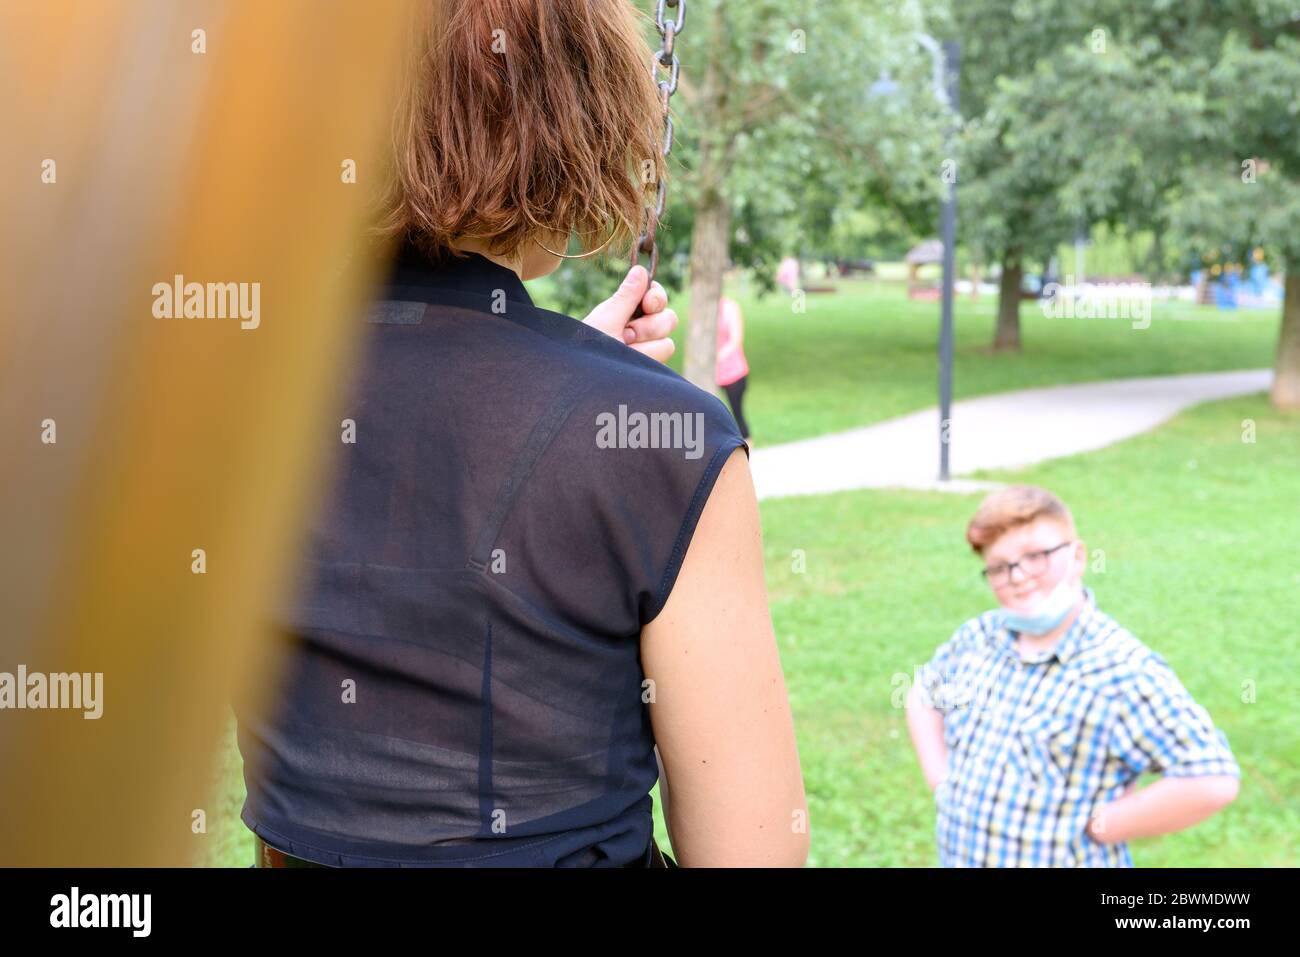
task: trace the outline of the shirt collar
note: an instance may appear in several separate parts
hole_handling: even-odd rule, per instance
[[[475,294],[490,297],[503,294],[506,300],[533,306],[533,301],[517,273],[477,252],[466,252],[464,258],[448,257],[442,263],[432,261],[408,238],[399,246],[388,275],[389,294],[384,298],[412,298],[416,295],[439,290]]]
[[[1096,612],[1096,595],[1088,585],[1082,585],[1084,604],[1068,630],[1056,643],[1053,647],[1027,659],[1022,659],[1010,630],[1005,626],[1000,626],[995,633],[995,639],[1006,652],[1022,663],[1031,664],[1049,660],[1055,658],[1062,663],[1066,663],[1078,653],[1090,629],[1090,625]]]

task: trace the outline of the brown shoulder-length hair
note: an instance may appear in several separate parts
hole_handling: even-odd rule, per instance
[[[666,167],[662,153],[662,108],[651,70],[651,55],[639,22],[646,18],[626,0],[418,0],[418,20],[404,65],[393,131],[393,153],[374,216],[372,234],[381,241],[407,235],[435,259],[457,254],[449,245],[460,237],[484,240],[493,253],[510,254],[538,238],[557,251],[553,233],[578,232],[584,253],[606,244],[601,255],[628,254],[641,231],[644,206],[652,201]]]

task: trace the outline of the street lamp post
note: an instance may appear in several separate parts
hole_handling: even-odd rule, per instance
[[[941,228],[943,248],[943,279],[941,321],[939,345],[940,441],[940,459],[939,480],[945,482],[949,480],[949,449],[953,370],[953,302],[955,278],[956,190],[956,174],[955,169],[946,186],[941,212]],[[960,49],[956,40],[945,43],[938,59],[942,64],[946,87],[944,101],[955,117],[958,109],[958,85]],[[950,122],[945,139],[946,148],[951,145],[952,126]]]
[[[939,367],[939,481],[949,480],[949,447],[953,368],[953,298],[955,278],[956,188],[956,174],[953,168],[951,177],[945,177],[940,219],[941,242],[943,247],[941,321],[938,349]],[[915,39],[932,57],[934,64],[934,93],[939,102],[948,109],[954,118],[958,113],[958,80],[960,65],[960,44],[956,41],[947,41],[942,44],[930,35],[918,32]],[[871,94],[876,96],[889,95],[898,90],[886,71],[871,87]],[[945,130],[944,143],[945,153],[950,152],[953,124],[951,118]]]

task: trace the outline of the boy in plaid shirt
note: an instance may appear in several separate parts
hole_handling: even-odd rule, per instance
[[[923,668],[909,699],[908,725],[922,768],[936,796],[938,853],[942,866],[1133,866],[1126,841],[1180,830],[1207,818],[1235,799],[1240,773],[1225,736],[1187,692],[1164,659],[1098,609],[1093,591],[1081,583],[1087,554],[1068,508],[1051,492],[1031,486],[1009,486],[988,495],[967,528],[968,543],[985,560],[984,574],[1000,606],[964,623]],[[1162,780],[1134,793],[1135,778],[1148,769],[1161,772]]]

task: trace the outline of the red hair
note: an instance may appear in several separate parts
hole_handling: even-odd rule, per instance
[[[1040,487],[1029,485],[1012,485],[994,491],[985,497],[967,527],[966,539],[977,555],[1012,528],[1031,523],[1041,517],[1048,517],[1061,523],[1072,538],[1075,534],[1074,520],[1067,506],[1054,494]]]

